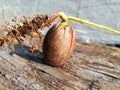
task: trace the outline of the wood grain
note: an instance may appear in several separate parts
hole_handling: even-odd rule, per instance
[[[76,43],[76,47],[70,58],[63,66],[59,67],[54,67],[47,65],[44,61],[43,57],[44,57],[40,51],[37,51],[30,55],[28,51],[29,47],[24,45],[23,49],[20,45],[16,44],[15,46],[15,50],[13,54],[1,50],[0,53],[0,90],[120,90],[120,49],[118,48],[101,45],[91,44],[86,43],[78,41]],[[40,45],[40,49],[41,51],[41,46]]]

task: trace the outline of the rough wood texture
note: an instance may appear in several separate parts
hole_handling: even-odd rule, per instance
[[[1,51],[0,52],[0,90],[120,90],[120,49],[118,48],[100,45],[90,44],[85,43],[77,41],[75,50],[72,54],[71,58],[61,67],[52,67],[45,64],[43,60],[43,56],[41,52],[37,51],[31,55],[30,55],[28,51],[29,47],[26,46],[22,48],[18,45],[15,45],[15,54],[11,55],[5,52]]]

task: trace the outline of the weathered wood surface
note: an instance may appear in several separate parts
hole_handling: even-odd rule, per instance
[[[71,58],[61,67],[52,67],[44,63],[42,53],[38,51],[30,55],[28,51],[29,48],[26,46],[22,48],[18,45],[15,45],[15,54],[11,55],[8,53],[1,51],[0,52],[0,90],[120,90],[120,48],[111,47],[107,46],[91,44],[89,44],[77,41],[75,49],[71,56]]]

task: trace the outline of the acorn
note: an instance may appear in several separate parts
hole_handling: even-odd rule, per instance
[[[58,23],[58,24],[53,25],[49,30],[46,35],[43,42],[43,49],[44,59],[46,63],[52,66],[60,66],[64,64],[69,58],[74,48],[75,42],[75,33],[73,29],[70,25],[66,24],[68,25],[62,23]]]

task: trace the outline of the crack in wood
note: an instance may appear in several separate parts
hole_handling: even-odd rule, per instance
[[[80,67],[94,72],[99,73],[106,76],[116,79],[120,80],[120,77],[110,73],[99,70],[92,67],[91,69],[91,67],[87,67],[82,65],[83,66],[78,66]]]

